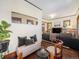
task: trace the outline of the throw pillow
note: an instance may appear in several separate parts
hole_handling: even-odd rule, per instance
[[[19,47],[25,44],[25,39],[28,37],[24,36],[26,37],[18,37],[18,47]]]
[[[37,40],[37,36],[35,35],[30,37],[30,38],[34,40],[35,43]]]
[[[26,39],[25,42],[26,47],[28,45],[30,45],[34,43],[33,40],[30,39]]]

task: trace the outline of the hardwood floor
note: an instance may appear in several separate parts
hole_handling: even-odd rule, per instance
[[[61,59],[79,59],[79,51],[76,51],[72,49],[63,48],[63,58]],[[32,54],[24,58],[25,59],[37,59],[36,52],[37,54],[37,51]],[[47,47],[54,44],[51,43],[46,41],[43,41],[42,43],[42,47],[46,48]]]

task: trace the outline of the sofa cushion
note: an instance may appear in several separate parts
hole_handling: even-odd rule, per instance
[[[25,44],[25,39],[28,37],[24,36],[26,37],[18,37],[18,47],[19,47]]]

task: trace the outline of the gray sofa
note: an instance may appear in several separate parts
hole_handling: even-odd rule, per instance
[[[45,40],[50,41],[50,33],[43,33],[42,35],[42,39]]]
[[[64,45],[76,50],[79,50],[79,38],[76,38],[71,35],[72,34],[63,33],[58,35],[57,34],[56,38],[62,40],[64,43]]]

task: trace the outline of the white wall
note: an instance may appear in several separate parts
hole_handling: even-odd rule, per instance
[[[63,18],[59,18],[59,17],[70,16],[68,15],[79,14],[79,9],[78,11],[79,5],[79,0],[73,0],[73,4],[72,2],[67,8],[66,6],[63,10],[59,9],[62,11],[56,12],[57,13],[56,18],[58,18],[60,19],[56,19],[52,20],[53,24],[60,24],[60,27],[63,27],[63,21],[66,20],[70,20],[71,22],[71,27],[76,28],[77,26],[77,20],[76,22],[77,18],[77,15],[75,16],[67,17]],[[53,27],[54,27],[54,26],[53,25]]]
[[[47,28],[47,23],[51,23],[52,24],[51,28],[53,25],[53,24],[52,20],[43,19],[42,22],[42,23],[46,24],[44,25],[45,31],[46,33],[48,29]]]
[[[41,28],[40,27],[35,25],[31,25],[19,24],[15,24],[13,23],[10,28],[11,28],[11,32],[12,30],[13,32],[10,39],[11,39],[10,46],[9,45],[10,50],[15,50],[18,45],[18,36],[23,36],[21,37],[27,36],[27,38],[30,38],[31,35],[32,37],[35,33],[37,36],[37,38],[40,43],[41,39],[41,30],[40,32]]]
[[[12,11],[16,12],[27,15],[35,17],[39,19],[42,18],[42,11],[41,11],[35,7],[31,5],[23,0],[0,0],[0,19],[5,19],[10,22],[11,16],[10,18],[11,14]]]
[[[9,47],[11,51],[15,50],[17,46],[17,42],[18,44],[17,40],[17,36],[24,34],[23,35],[27,34],[25,35],[29,36],[33,34],[38,34],[37,37],[40,41],[42,32],[41,26],[41,22],[42,18],[41,20],[42,16],[42,12],[35,7],[31,5],[23,0],[0,0],[0,20],[5,20],[9,22],[9,24],[10,22],[12,26],[10,28],[13,32],[10,39],[11,40],[10,43]],[[16,12],[26,15],[38,18],[38,25],[36,26],[37,25],[33,25],[19,24],[12,24],[11,21],[11,12],[13,12],[11,11]]]
[[[19,13],[31,16],[38,18],[39,18],[43,17],[40,15],[42,15],[42,11],[41,11],[35,7],[26,2],[27,1],[21,0],[14,0],[13,8],[14,7],[13,9],[12,7],[12,11],[19,12]],[[15,1],[16,1],[16,2],[15,3]]]
[[[23,24],[26,24],[27,22],[27,20],[32,20],[34,25],[35,25],[35,21],[39,21],[38,20],[37,18],[26,15],[18,13],[12,12],[11,16],[12,14],[12,17],[16,17],[21,18]]]

